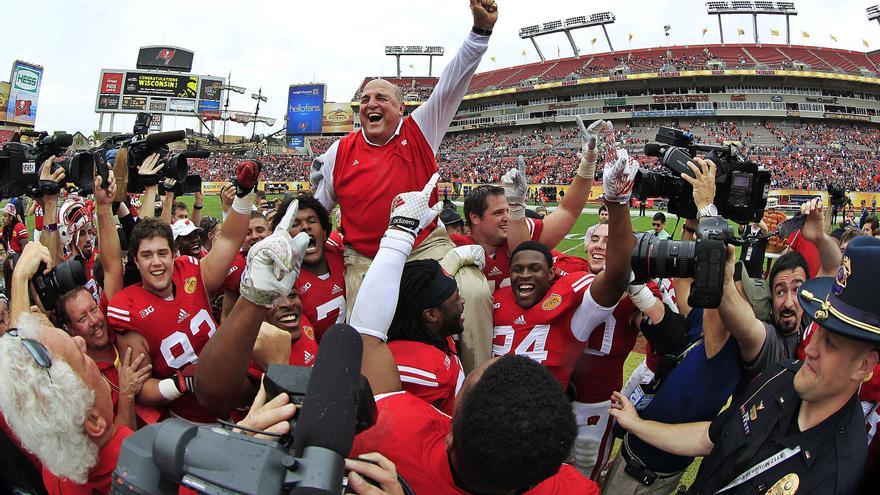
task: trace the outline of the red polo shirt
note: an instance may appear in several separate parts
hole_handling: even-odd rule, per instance
[[[125,426],[119,426],[110,441],[100,449],[97,463],[91,470],[87,481],[83,484],[77,484],[69,480],[59,478],[44,467],[42,472],[44,484],[49,495],[88,495],[109,493],[111,484],[112,472],[116,466],[122,443],[133,431]]]

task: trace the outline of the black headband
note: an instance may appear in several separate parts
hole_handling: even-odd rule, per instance
[[[439,307],[445,301],[454,294],[457,289],[457,285],[455,279],[444,271],[441,266],[437,262],[433,281],[416,295],[410,305],[411,311],[420,312],[426,309]]]

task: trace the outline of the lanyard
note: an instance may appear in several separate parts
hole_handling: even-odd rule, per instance
[[[735,487],[745,482],[766,471],[780,463],[796,455],[801,452],[801,448],[797,445],[794,449],[786,448],[768,458],[754,466],[739,476],[726,486],[717,491],[716,494],[720,493]]]

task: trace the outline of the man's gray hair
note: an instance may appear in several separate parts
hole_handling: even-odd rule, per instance
[[[0,340],[0,409],[10,427],[26,449],[34,454],[48,470],[57,476],[81,484],[87,482],[89,470],[97,464],[98,448],[85,432],[83,424],[89,411],[95,403],[95,394],[71,367],[57,355],[52,355],[52,366],[47,370],[39,366],[19,338],[5,334]],[[39,341],[40,320],[27,313],[18,319],[19,336]]]

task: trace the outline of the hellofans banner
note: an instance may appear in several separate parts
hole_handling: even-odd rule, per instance
[[[15,60],[11,76],[9,95],[6,107],[6,118],[8,122],[33,126],[37,109],[38,96],[42,80],[43,68],[41,67]]]
[[[287,135],[317,135],[322,133],[322,123],[325,87],[322,83],[313,85],[292,85],[289,87]]]
[[[324,103],[322,123],[322,133],[348,133],[352,131],[354,126],[353,111],[350,103]]]

